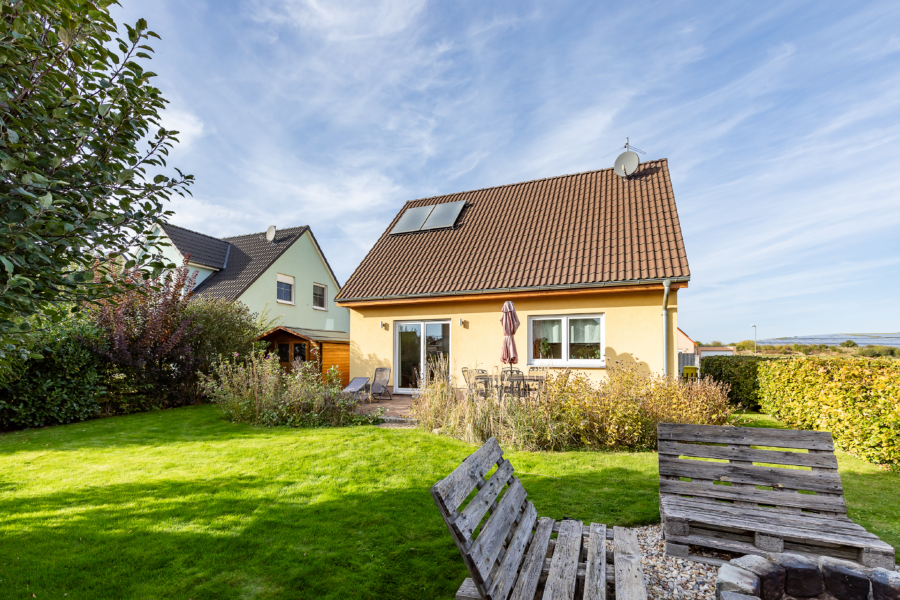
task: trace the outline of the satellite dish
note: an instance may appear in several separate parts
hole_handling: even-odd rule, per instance
[[[266,233],[266,238],[270,243],[274,240],[276,232],[276,226],[272,225],[268,229]]]
[[[619,155],[615,161],[614,168],[615,173],[621,177],[626,178],[635,172],[640,163],[638,154],[629,150]]]

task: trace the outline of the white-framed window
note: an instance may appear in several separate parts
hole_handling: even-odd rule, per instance
[[[281,274],[277,274],[277,284],[276,297],[278,303],[289,304],[294,304],[294,293],[295,281],[294,277]]]
[[[530,365],[539,366],[584,367],[605,368],[605,323],[604,314],[545,315],[528,317],[528,361]]]
[[[327,286],[321,284],[313,283],[313,300],[312,305],[314,309],[321,310],[327,310]]]

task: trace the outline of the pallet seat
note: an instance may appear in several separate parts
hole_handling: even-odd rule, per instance
[[[853,560],[864,566],[894,568],[895,553],[892,547],[848,518],[832,437],[829,432],[672,424],[658,424],[660,494],[660,508],[667,554],[700,559],[689,552],[690,545],[744,554],[764,555],[769,552],[788,552]]]
[[[588,526],[577,520],[556,521],[546,517],[539,517],[522,484],[495,439],[491,438],[450,474],[432,487],[431,494],[471,576],[464,580],[456,595],[457,600],[560,600],[564,599],[605,600],[647,600],[638,542],[634,530],[616,527],[609,531],[605,525],[592,523]],[[607,551],[607,539],[613,540],[613,551]]]

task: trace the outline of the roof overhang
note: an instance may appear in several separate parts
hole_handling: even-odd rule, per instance
[[[337,305],[348,308],[406,304],[412,304],[516,299],[610,293],[647,292],[663,291],[663,279],[644,279],[621,282],[613,282],[522,288],[471,290],[433,294],[422,294],[400,295],[366,298],[336,299]],[[687,288],[690,276],[666,278],[672,283],[671,290]]]
[[[336,339],[329,335],[321,336],[321,337],[307,331],[302,332],[290,327],[279,325],[257,337],[256,340],[262,340],[273,334],[281,332],[286,333],[300,339],[306,340],[315,343],[345,343],[349,344],[349,339],[346,340]],[[337,333],[345,333],[343,332],[334,332]]]

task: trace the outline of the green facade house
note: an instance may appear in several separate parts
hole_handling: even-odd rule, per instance
[[[268,308],[270,316],[281,317],[279,323],[284,326],[341,333],[349,340],[349,310],[334,304],[334,298],[340,290],[340,286],[310,228],[305,226],[277,230],[271,242],[265,232],[248,234],[220,239],[167,223],[154,230],[153,234],[168,242],[162,252],[162,258],[181,266],[186,258],[189,268],[197,273],[196,295],[240,301],[249,307],[252,312],[261,313]]]

